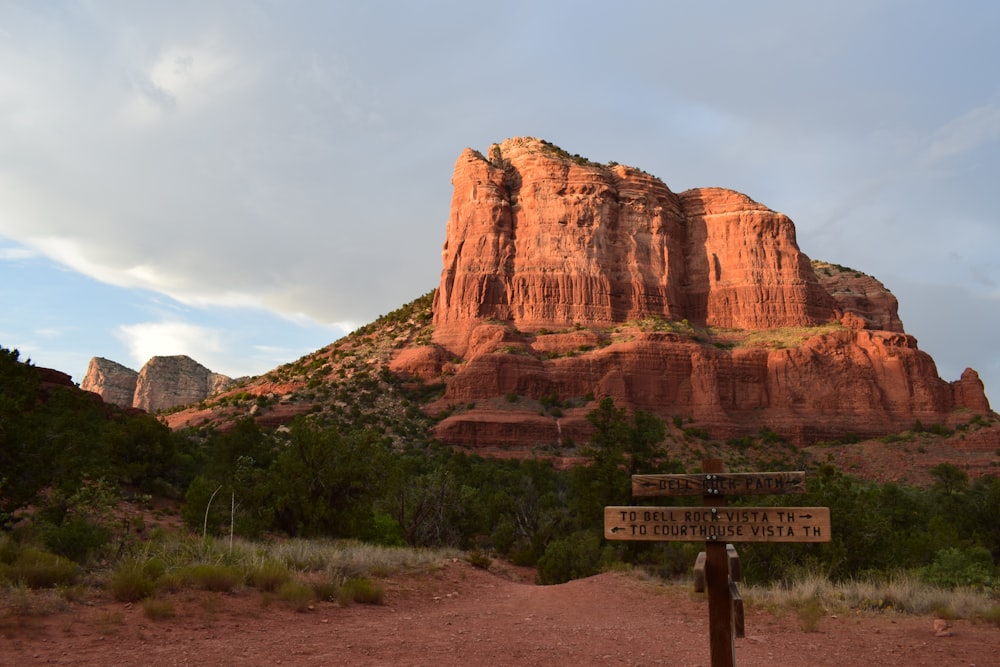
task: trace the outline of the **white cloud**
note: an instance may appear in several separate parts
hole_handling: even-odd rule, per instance
[[[156,290],[165,288],[150,278],[141,268],[121,269],[106,262],[101,252],[94,253],[93,244],[66,237],[25,238],[26,243],[36,248],[51,260],[104,283],[120,287],[145,287]],[[90,259],[96,254],[97,259]]]
[[[130,125],[147,125],[163,119],[171,114],[192,115],[204,110],[214,103],[223,102],[230,95],[251,85],[256,79],[255,67],[249,61],[241,60],[231,47],[214,37],[197,44],[176,44],[163,49],[133,77],[130,93],[126,96],[122,111],[122,118]]]
[[[16,261],[30,259],[37,257],[38,253],[27,248],[19,247],[0,247],[0,261]]]
[[[35,330],[35,333],[43,338],[57,338],[65,334],[65,329],[58,327],[48,327],[46,328],[40,328]]]
[[[249,293],[206,285],[198,284],[196,277],[182,275],[161,264],[154,263],[156,258],[148,257],[150,263],[122,267],[114,265],[114,260],[108,257],[108,248],[102,248],[90,242],[73,238],[44,237],[23,239],[38,251],[26,250],[21,254],[12,252],[9,258],[0,254],[0,259],[11,259],[44,255],[54,262],[101,282],[118,287],[149,290],[167,296],[181,304],[200,308],[215,307],[238,308],[264,308],[261,299]]]
[[[955,118],[934,132],[933,138],[924,158],[925,164],[932,164],[966,153],[986,144],[1000,140],[1000,107],[993,105],[984,105],[972,109]]]
[[[128,348],[132,361],[138,369],[154,356],[186,355],[215,370],[211,361],[219,358],[224,348],[225,335],[220,331],[183,322],[173,321],[160,321],[119,326],[119,334]]]

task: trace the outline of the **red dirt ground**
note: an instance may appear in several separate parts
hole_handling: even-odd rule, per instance
[[[458,559],[429,574],[394,577],[383,582],[386,592],[384,604],[340,606],[334,603],[317,603],[311,611],[296,613],[277,600],[265,605],[262,595],[251,590],[229,595],[187,591],[170,598],[177,615],[164,620],[150,620],[140,606],[105,601],[72,605],[70,610],[41,616],[17,615],[0,608],[0,665],[114,665],[159,666],[336,665],[451,666],[488,665],[657,666],[709,667],[707,602],[684,585],[659,585],[624,573],[609,573],[557,586],[534,586],[509,568],[502,574],[487,572]],[[932,618],[884,614],[843,614],[821,618],[816,631],[806,632],[796,614],[776,615],[747,604],[746,638],[735,640],[738,666],[986,667],[1000,664],[1000,629],[993,625],[954,621],[951,637],[935,637]]]

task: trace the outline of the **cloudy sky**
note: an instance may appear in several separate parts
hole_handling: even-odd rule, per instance
[[[968,365],[982,373],[988,392],[1000,399],[1000,208],[996,203],[1000,165],[1000,2],[884,0],[714,2],[438,1],[149,0],[0,1],[0,345],[81,379],[91,356],[104,356],[138,369],[152,355],[183,354],[228,375],[258,374],[326,345],[350,330],[437,287],[454,160],[467,145],[481,150],[510,136],[538,136],[596,161],[626,163],[656,174],[675,191],[704,186],[732,187],[793,218],[803,252],[877,276],[898,296],[904,326],[935,359],[942,378],[954,381]]]

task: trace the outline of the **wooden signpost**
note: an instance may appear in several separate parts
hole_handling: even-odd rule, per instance
[[[825,542],[830,540],[830,511],[824,507],[726,507],[726,495],[805,494],[805,472],[726,473],[721,459],[703,461],[703,474],[633,475],[632,480],[632,496],[703,496],[703,507],[610,506],[605,508],[604,537],[610,540],[671,541],[705,541],[705,549],[695,565],[696,591],[700,582],[708,594],[711,660],[712,667],[735,667],[735,636],[743,636],[743,607],[736,583],[740,579],[738,554],[730,542]]]

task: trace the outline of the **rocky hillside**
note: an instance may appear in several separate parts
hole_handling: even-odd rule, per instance
[[[168,417],[173,426],[223,426],[244,415],[276,425],[304,413],[320,419],[351,413],[379,422],[378,410],[400,429],[398,417],[418,412],[434,417],[433,435],[443,443],[496,456],[571,456],[590,434],[585,415],[606,395],[621,406],[655,413],[673,425],[675,435],[694,433],[708,440],[738,442],[766,433],[797,447],[883,437],[930,424],[952,432],[959,426],[992,424],[992,413],[977,373],[969,368],[955,383],[941,379],[932,360],[903,329],[895,297],[874,278],[838,265],[812,261],[798,248],[793,221],[737,192],[703,188],[675,194],[657,178],[629,166],[595,164],[537,139],[511,139],[482,153],[467,149],[458,157],[453,176],[454,194],[445,236],[441,282],[432,299],[429,295],[322,350]]]
[[[151,412],[155,412],[198,402],[232,384],[232,379],[227,376],[213,372],[189,357],[182,355],[153,357],[137,372],[113,361],[98,357],[92,358],[85,376],[81,384],[82,389],[96,393],[106,402],[123,407],[131,407]]]
[[[399,445],[427,441],[434,421],[421,409],[444,392],[444,381],[405,381],[389,369],[394,356],[411,348],[422,349],[430,342],[432,293],[428,293],[328,346],[258,377],[239,381],[233,387],[193,405],[178,408],[162,416],[171,428],[226,429],[238,420],[249,417],[267,427],[280,427],[301,416],[329,425],[365,426],[379,430]]]

